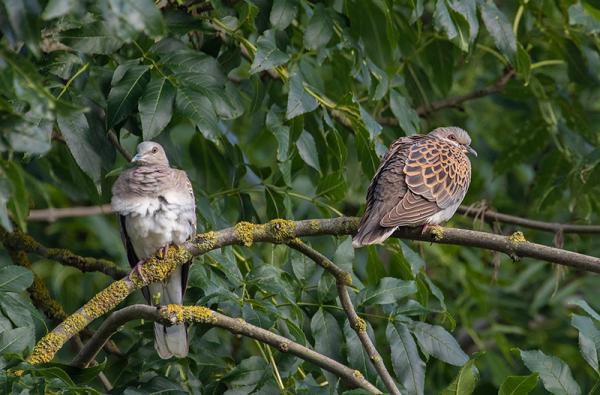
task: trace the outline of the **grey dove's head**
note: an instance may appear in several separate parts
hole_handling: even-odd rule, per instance
[[[137,147],[136,155],[132,158],[132,162],[133,162],[139,165],[161,165],[168,166],[169,162],[164,150],[162,146],[155,142],[147,141],[139,144]]]
[[[465,153],[470,153],[477,156],[477,152],[472,148],[470,147],[471,139],[468,133],[464,129],[457,127],[439,127],[430,132],[429,134],[445,141],[451,144],[462,147]]]

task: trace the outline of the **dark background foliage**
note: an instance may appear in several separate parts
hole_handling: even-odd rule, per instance
[[[199,231],[224,228],[242,220],[264,222],[274,218],[302,219],[361,214],[368,184],[387,145],[399,136],[422,133],[446,124],[467,128],[480,155],[473,159],[473,179],[465,203],[485,202],[496,210],[519,216],[565,223],[598,223],[600,208],[599,58],[600,3],[539,0],[513,2],[499,1],[286,0],[136,1],[4,0],[0,5],[0,225],[25,230],[46,245],[67,248],[79,254],[112,259],[127,266],[114,217],[94,216],[38,222],[28,221],[29,210],[105,204],[110,201],[110,186],[127,161],[117,147],[133,152],[138,141],[152,139],[164,144],[173,165],[187,171],[196,191]],[[309,242],[355,276],[353,298],[404,393],[472,393],[597,393],[599,380],[599,350],[597,278],[589,274],[561,270],[533,259],[514,262],[508,257],[480,249],[390,241],[384,246],[353,251],[349,238],[320,237]],[[0,374],[0,386],[9,393],[104,392],[95,375],[102,369],[115,386],[115,393],[179,392],[244,394],[344,392],[347,387],[316,367],[251,340],[199,325],[191,328],[191,355],[185,360],[160,361],[152,347],[152,324],[132,321],[113,339],[126,356],[99,355],[100,366],[81,373],[57,365],[29,370],[21,378]],[[338,303],[334,280],[304,257],[281,246],[263,245],[249,248],[228,247],[197,259],[191,271],[187,299],[290,337],[361,371],[373,384],[379,381]],[[0,271],[0,366],[11,367],[54,325],[32,306],[24,289],[33,281],[29,271],[15,267],[4,254]],[[34,269],[68,313],[74,311],[111,281],[100,273],[84,273],[32,255]],[[564,235],[564,248],[595,256],[600,253],[597,235]],[[493,228],[457,215],[450,226],[509,233],[516,228],[502,224]],[[550,245],[559,241],[550,233],[522,229],[527,239]],[[75,350],[67,345],[54,361],[68,363]],[[137,293],[127,303],[142,302]]]

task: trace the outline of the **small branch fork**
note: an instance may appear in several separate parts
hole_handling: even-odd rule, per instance
[[[366,322],[357,315],[346,287],[352,283],[352,276],[347,272],[336,265],[329,259],[300,240],[296,238],[288,242],[288,246],[298,251],[311,259],[320,266],[332,274],[336,279],[336,283],[338,295],[341,304],[350,322],[351,326],[357,334],[369,358],[385,385],[389,393],[393,395],[400,395],[400,392],[385,365],[381,356],[375,347],[368,334]]]

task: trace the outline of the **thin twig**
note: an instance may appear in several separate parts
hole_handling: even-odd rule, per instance
[[[94,358],[102,346],[121,326],[130,321],[140,319],[160,322],[167,325],[184,322],[198,322],[225,329],[232,333],[249,337],[276,348],[282,352],[288,352],[314,364],[340,377],[345,381],[355,387],[359,387],[376,394],[382,393],[364,378],[361,373],[346,366],[328,357],[277,334],[250,324],[242,320],[229,317],[204,307],[198,306],[189,306],[170,305],[159,309],[152,306],[140,304],[126,307],[113,313],[100,327],[93,338],[82,349],[72,362],[74,366],[85,367]]]
[[[482,212],[481,207],[461,205],[457,212],[462,215],[479,218],[483,217],[485,221],[492,223],[497,222],[521,226],[527,228],[535,229],[554,233],[561,230],[565,233],[592,234],[600,234],[600,225],[584,225],[542,221],[525,218],[497,212],[486,207]],[[61,208],[56,208],[38,209],[30,210],[28,221],[44,221],[53,222],[60,219],[69,218],[83,217],[102,214],[106,215],[114,213],[110,204],[98,206],[88,206]]]
[[[600,233],[600,225],[580,225],[541,221],[500,213],[490,209],[484,203],[482,204],[471,206],[460,205],[457,212],[463,215],[479,218],[486,222],[492,223],[497,222],[508,224],[516,225],[528,228],[551,232],[555,233],[561,231],[564,233],[591,234],[596,234]]]
[[[300,252],[311,259],[316,263],[332,274],[336,279],[337,289],[340,302],[349,320],[351,326],[357,334],[371,362],[381,378],[389,393],[395,395],[400,395],[400,392],[386,367],[382,358],[368,335],[366,322],[357,315],[349,295],[346,285],[350,285],[352,277],[345,271],[338,266],[325,256],[312,248],[298,239],[294,239],[287,243],[292,248]]]
[[[415,110],[420,117],[426,117],[436,111],[446,108],[459,108],[464,102],[494,94],[502,91],[511,79],[516,75],[516,71],[510,67],[496,82],[481,89],[475,90],[467,94],[448,98],[431,102],[427,105],[420,106]],[[398,120],[394,117],[378,117],[377,120],[380,124],[390,126],[398,126],[399,124]]]
[[[120,143],[118,138],[114,131],[110,130],[107,132],[107,136],[109,140],[113,145],[129,163],[133,157]]]

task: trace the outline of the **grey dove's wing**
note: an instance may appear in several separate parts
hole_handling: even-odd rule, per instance
[[[133,268],[138,264],[140,260],[137,256],[134,249],[130,238],[127,233],[127,228],[126,223],[127,217],[123,215],[118,215],[120,227],[121,238],[126,250],[127,258],[131,268]],[[144,297],[147,303],[151,304],[150,296],[150,292],[147,286],[141,288],[141,290]]]

